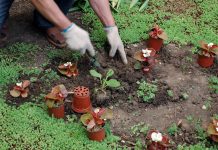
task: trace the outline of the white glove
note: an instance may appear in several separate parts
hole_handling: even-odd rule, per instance
[[[92,57],[93,56],[95,55],[95,51],[92,44],[90,39],[89,36],[88,32],[87,32],[81,28],[76,25],[77,24],[72,24],[72,25],[63,31],[62,30],[62,35],[65,37],[66,41],[67,44],[69,48],[73,50],[80,51],[80,52],[82,55],[85,54],[85,53],[87,49],[89,53]]]
[[[110,57],[114,57],[114,54],[115,56],[117,50],[118,50],[122,60],[124,64],[127,64],[128,62],[126,56],[126,54],[124,50],[124,46],[119,35],[117,26],[112,26],[114,27],[108,27],[104,28],[104,29],[107,34],[108,41],[111,47],[109,55]]]

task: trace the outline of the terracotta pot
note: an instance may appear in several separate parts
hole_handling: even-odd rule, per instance
[[[207,68],[213,65],[214,61],[214,57],[209,57],[202,55],[198,55],[198,64],[202,67]]]
[[[49,114],[51,116],[53,116],[58,119],[66,117],[65,116],[65,111],[64,104],[63,104],[58,107],[48,108]]]
[[[100,141],[104,140],[105,136],[105,129],[103,128],[98,131],[93,132],[87,131],[88,133],[88,138],[91,140],[98,141]]]
[[[74,90],[74,94],[72,104],[72,108],[75,112],[80,113],[85,113],[91,111],[92,105],[91,106],[90,96],[89,89],[87,87],[79,86],[80,87],[76,87]]]
[[[160,145],[155,142],[152,142],[151,144],[147,146],[147,150],[168,150],[168,147],[165,147]]]
[[[161,51],[160,50],[163,44],[163,39],[158,38],[158,39],[153,38],[150,36],[147,42],[147,46],[150,48],[152,48],[157,51]]]

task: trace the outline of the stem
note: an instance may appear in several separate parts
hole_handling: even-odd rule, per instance
[[[74,92],[68,92],[68,94],[74,94]]]

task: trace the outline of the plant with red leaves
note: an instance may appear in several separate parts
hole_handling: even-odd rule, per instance
[[[151,30],[149,34],[152,38],[158,39],[159,38],[165,40],[169,39],[168,38],[167,35],[164,30],[159,27],[158,25],[154,25],[154,26]]]
[[[74,63],[68,62],[59,66],[58,67],[58,71],[62,74],[68,76],[66,77],[70,77],[74,76],[74,77],[78,75],[78,72],[77,63]]]
[[[23,82],[17,83],[16,82],[16,86],[13,87],[13,90],[10,90],[10,95],[14,97],[19,97],[20,95],[23,99],[24,98],[28,97],[29,90],[28,86],[30,85],[30,81],[28,80],[24,80]]]
[[[95,110],[86,114],[83,114],[80,119],[82,123],[86,126],[87,126],[87,130],[90,131],[94,132],[97,131],[101,130],[102,128],[105,124],[105,120],[108,119],[112,119],[113,115],[113,113],[111,109],[103,108],[95,108],[97,109],[93,109]]]
[[[210,137],[213,141],[218,142],[218,120],[214,118],[213,117],[212,121],[208,126],[207,132]]]
[[[163,135],[157,130],[150,130],[147,135],[146,137],[147,143],[147,150],[167,150],[170,146],[170,141],[168,137],[169,136]]]
[[[64,85],[58,85],[53,88],[52,89],[51,93],[47,94],[45,97],[46,104],[48,107],[49,108],[57,107],[63,104],[64,103],[64,99],[67,97],[68,93],[68,92],[65,87]]]
[[[156,56],[157,58],[156,52],[155,50],[151,48],[146,48],[148,49],[142,49],[141,51],[137,51],[134,55],[134,59],[135,59],[139,61],[143,63],[141,64],[135,64],[134,68],[136,69],[140,69],[143,68],[143,71],[146,73],[150,71],[153,66],[154,68],[154,66],[157,62]]]
[[[200,48],[199,55],[202,55],[208,57],[216,57],[214,56],[218,55],[218,45],[211,43],[207,44],[206,42],[202,41],[198,42],[200,43]]]

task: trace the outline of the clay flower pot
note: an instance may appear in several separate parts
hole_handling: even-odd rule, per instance
[[[209,57],[202,55],[198,55],[198,63],[201,67],[206,68],[207,68],[213,65],[214,61],[214,57]]]
[[[85,113],[91,111],[92,105],[91,106],[90,96],[89,89],[87,87],[79,86],[80,87],[76,87],[73,92],[74,92],[74,94],[72,104],[72,108],[75,112],[80,113]]]
[[[163,44],[163,39],[159,38],[155,39],[157,38],[153,38],[150,36],[147,42],[147,46],[150,48],[152,48],[157,51],[161,51],[160,50]]]
[[[103,128],[97,131],[91,132],[92,131],[87,131],[88,135],[88,138],[91,140],[97,141],[101,141],[104,140],[105,136],[105,129]]]
[[[51,116],[53,116],[58,119],[63,118],[65,117],[65,113],[64,104],[63,104],[58,107],[48,108],[49,114]]]

